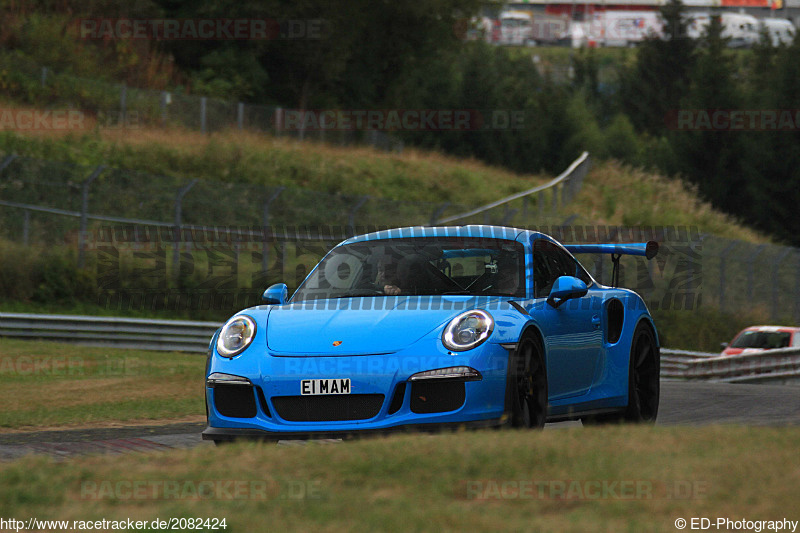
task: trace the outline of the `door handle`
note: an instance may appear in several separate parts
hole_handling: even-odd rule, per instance
[[[600,327],[601,321],[600,315],[594,315],[591,320],[592,323],[595,328],[596,329]]]

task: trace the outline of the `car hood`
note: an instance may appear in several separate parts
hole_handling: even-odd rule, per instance
[[[407,347],[438,328],[463,311],[486,305],[489,299],[461,296],[447,297],[399,297],[349,298],[334,300],[323,300],[276,306],[270,312],[267,323],[267,347],[276,355],[351,355],[392,353]]]

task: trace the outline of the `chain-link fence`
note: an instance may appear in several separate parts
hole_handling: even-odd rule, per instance
[[[391,227],[432,224],[454,214],[461,223],[524,225],[529,219],[553,225],[563,218],[564,205],[577,193],[589,164],[586,156],[573,169],[533,195],[505,199],[492,208],[476,208],[445,202],[405,202],[380,197],[334,194],[289,187],[274,187],[163,176],[113,168],[81,166],[11,155],[0,156],[0,240],[43,250],[52,247],[77,250],[77,262],[93,280],[93,293],[103,307],[122,313],[134,309],[193,311],[228,311],[257,304],[262,290],[270,284],[281,281],[294,288],[331,247],[347,236]]]
[[[800,322],[800,250],[789,247],[733,241],[702,234],[695,227],[629,228],[575,225],[576,216],[568,205],[579,190],[589,166],[588,158],[565,173],[564,178],[547,188],[478,207],[451,204],[446,202],[406,202],[370,196],[340,195],[289,187],[273,187],[162,176],[127,170],[101,167],[95,168],[6,154],[0,161],[0,238],[26,245],[63,245],[78,248],[82,265],[87,251],[98,250],[98,243],[118,244],[118,237],[108,238],[109,232],[123,232],[129,251],[138,249],[135,241],[153,241],[153,235],[165,251],[165,273],[177,271],[185,257],[180,255],[200,249],[195,241],[212,237],[214,246],[233,250],[234,261],[246,260],[239,254],[253,252],[246,258],[254,290],[271,281],[287,281],[291,286],[297,284],[328,248],[346,236],[378,228],[445,223],[465,224],[478,223],[535,228],[565,243],[659,241],[663,248],[653,261],[628,256],[621,259],[620,285],[640,292],[652,310],[691,310],[705,305],[733,313],[752,314],[776,322]],[[598,281],[610,284],[612,264],[607,256],[579,257]],[[211,259],[205,258],[209,265],[197,263],[194,269],[211,268]]]
[[[284,128],[283,114],[286,110],[280,107],[259,105],[169,91],[134,88],[101,80],[81,77],[66,73],[59,73],[45,66],[40,66],[23,57],[7,54],[0,57],[0,89],[14,100],[80,111],[88,115],[83,127],[120,128],[135,128],[145,126],[164,127],[175,126],[207,133],[231,129],[257,131],[303,139],[312,139],[339,145],[368,145],[386,151],[402,152],[404,144],[401,140],[382,131],[315,128],[308,130],[298,127]]]

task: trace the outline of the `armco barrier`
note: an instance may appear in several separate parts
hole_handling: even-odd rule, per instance
[[[210,322],[65,315],[51,315],[0,313],[0,336],[77,343],[89,346],[206,353],[210,339],[221,324]],[[696,352],[661,348],[661,378],[751,383],[766,382],[800,382],[800,348],[788,348],[726,356],[712,353]]]
[[[800,382],[800,348],[794,347],[724,356],[710,353],[663,349],[661,351],[661,376],[667,378],[747,383],[772,382]]]
[[[77,343],[88,346],[126,348],[133,349],[206,353],[211,337],[221,325],[213,322],[200,322],[167,320],[85,316],[0,313],[0,336]]]

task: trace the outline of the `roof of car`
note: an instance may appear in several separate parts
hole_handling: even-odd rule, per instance
[[[747,328],[743,331],[759,331],[764,332],[799,331],[800,327],[786,326],[762,325],[757,326],[752,326]]]
[[[486,225],[466,225],[462,226],[419,226],[388,229],[351,237],[340,244],[348,244],[373,240],[424,237],[470,237],[524,241],[534,238],[544,238],[554,240],[549,236],[540,232],[510,227]]]

